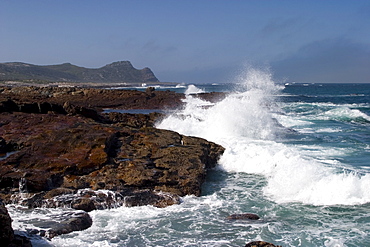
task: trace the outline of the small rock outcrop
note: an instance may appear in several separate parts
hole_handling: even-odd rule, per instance
[[[79,231],[84,230],[88,228],[92,225],[92,220],[88,213],[76,213],[71,217],[67,220],[65,220],[57,224],[46,232],[46,238],[47,236],[50,240],[51,239],[56,236],[64,234],[67,234],[74,231]]]
[[[233,214],[228,216],[227,219],[232,220],[257,220],[261,218],[257,215],[252,213],[245,213],[243,214]]]
[[[245,245],[245,247],[282,247],[282,246],[271,244],[273,243],[270,243],[262,241],[255,241],[251,242]]]

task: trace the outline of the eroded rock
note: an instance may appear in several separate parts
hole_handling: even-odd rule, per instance
[[[262,241],[255,241],[251,242],[245,245],[245,247],[282,247],[282,246],[271,244],[273,243],[270,243]]]
[[[152,198],[156,198],[155,191],[170,193],[175,196],[194,195],[199,196],[201,192],[201,186],[204,181],[207,169],[214,167],[224,150],[221,146],[200,138],[183,136],[173,131],[157,129],[152,127],[144,127],[151,124],[138,124],[138,129],[117,120],[117,123],[104,123],[76,115],[65,115],[52,113],[44,114],[15,112],[11,113],[1,113],[0,126],[0,134],[7,143],[12,143],[17,152],[0,161],[0,190],[2,194],[27,193],[29,195],[21,197],[23,206],[36,207],[44,203],[45,196],[51,197],[46,192],[60,189],[76,191],[80,189],[109,190],[120,192],[124,198],[129,188],[131,194],[133,190],[140,191],[149,190],[154,193]],[[87,200],[81,200],[73,204],[75,208],[93,210],[94,206]],[[174,201],[168,200],[171,206]],[[158,204],[152,201],[152,205]]]

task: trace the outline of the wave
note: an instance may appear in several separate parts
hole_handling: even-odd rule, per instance
[[[210,103],[187,95],[185,100],[186,106],[183,110],[176,112],[156,125],[160,128],[171,129],[186,135],[199,136],[223,145],[226,149],[219,162],[220,168],[228,172],[259,174],[266,176],[267,183],[263,190],[266,197],[278,203],[297,202],[315,205],[325,205],[346,204],[350,205],[370,202],[370,191],[366,188],[370,187],[370,174],[362,174],[342,169],[334,162],[321,162],[326,158],[318,159],[294,145],[279,143],[277,138],[282,124],[286,126],[289,119],[293,122],[299,119],[294,119],[294,112],[284,115],[284,109],[275,100],[275,95],[280,94],[282,87],[275,84],[268,72],[249,69],[238,81],[238,90],[230,94],[223,100],[207,108],[201,106]],[[321,110],[320,106],[314,106],[322,113],[318,117],[338,118],[338,116],[354,119],[360,118],[369,121],[370,117],[356,109],[345,108]],[[300,113],[310,115],[303,123],[308,123],[314,114],[304,110]],[[279,122],[285,117],[285,122]]]
[[[351,109],[347,107],[337,107],[337,108],[327,111],[320,116],[321,118],[333,120],[346,121],[353,122],[366,123],[370,123],[370,116],[369,116],[357,109]]]
[[[196,94],[203,93],[206,91],[204,90],[199,88],[192,84],[190,86],[189,84],[185,92],[186,95],[192,94]]]
[[[286,104],[285,108],[289,110],[288,115],[293,116],[300,119],[305,121],[316,120],[330,120],[343,122],[364,123],[370,123],[370,116],[364,112],[369,112],[370,108],[369,104],[345,104],[323,103],[311,103],[303,102],[301,103],[290,103]]]

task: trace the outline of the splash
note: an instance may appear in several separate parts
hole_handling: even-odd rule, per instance
[[[238,79],[236,92],[230,94],[223,100],[215,104],[187,95],[184,101],[186,105],[184,109],[169,116],[157,125],[157,127],[174,130],[182,134],[201,137],[220,144],[224,146],[226,150],[219,162],[221,168],[229,172],[240,172],[264,175],[267,179],[267,184],[263,190],[265,196],[278,203],[293,202],[298,202],[317,205],[351,204],[359,204],[370,202],[370,191],[366,188],[370,186],[370,174],[361,175],[354,172],[346,172],[332,164],[322,162],[300,148],[296,146],[279,143],[276,138],[283,125],[279,123],[278,113],[283,112],[275,101],[275,95],[279,94],[282,87],[275,84],[269,72],[249,68]]]
[[[193,94],[197,94],[206,92],[203,89],[199,88],[192,84],[188,86],[185,92],[186,95]]]
[[[230,94],[223,100],[215,104],[199,99],[187,93],[184,102],[187,104],[183,110],[170,116],[157,125],[157,127],[175,130],[183,134],[203,137],[215,141],[221,141],[226,138],[244,137],[254,139],[269,139],[273,137],[274,133],[274,121],[271,117],[269,110],[273,106],[271,98],[274,91],[279,89],[273,82],[270,75],[255,70],[245,74],[244,84],[239,84],[239,87],[242,91]],[[188,90],[194,88],[189,86]]]

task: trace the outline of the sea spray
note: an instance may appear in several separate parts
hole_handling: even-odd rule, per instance
[[[284,110],[277,104],[275,99],[282,87],[275,84],[270,73],[254,69],[249,69],[239,78],[235,92],[230,94],[223,100],[213,105],[187,94],[185,101],[186,105],[184,109],[171,115],[158,124],[156,127],[170,129],[186,135],[199,136],[223,145],[226,149],[219,162],[221,168],[229,172],[241,172],[264,175],[267,179],[267,184],[263,190],[265,196],[278,203],[297,202],[315,205],[356,204],[362,204],[370,201],[370,191],[366,189],[370,186],[370,175],[359,174],[354,171],[343,171],[339,165],[323,163],[321,158],[315,157],[299,146],[279,143],[277,136],[283,124],[279,123],[279,119],[284,119]],[[366,119],[366,117],[355,111],[351,111],[358,115]],[[330,112],[321,113],[326,116]]]
[[[184,109],[170,116],[157,125],[157,127],[171,129],[187,135],[194,135],[208,138],[214,141],[222,140],[222,138],[244,137],[252,139],[269,139],[273,137],[275,120],[274,122],[268,109],[273,106],[271,98],[278,87],[274,85],[270,75],[267,76],[259,71],[254,71],[246,74],[245,84],[239,84],[238,88],[242,91],[229,94],[225,99],[215,104],[202,100],[191,95],[187,95],[184,101],[186,105]],[[256,84],[254,78],[264,77],[259,79],[267,87],[264,91],[260,84]],[[194,85],[190,85],[192,91],[197,91],[194,87]],[[258,87],[253,87],[253,85],[258,85]]]
[[[369,165],[370,143],[369,134],[370,124],[364,120],[370,115],[370,85],[356,85],[353,92],[350,85],[289,85],[282,91],[255,89],[251,86],[243,86],[240,82],[224,101],[215,104],[192,97],[186,97],[187,107],[166,119],[168,128],[205,137],[226,147],[225,155],[220,160],[220,169],[210,170],[203,186],[203,193],[201,197],[183,196],[181,204],[163,208],[157,208],[150,206],[113,208],[109,210],[95,210],[89,213],[93,219],[93,226],[86,230],[59,236],[42,244],[33,242],[34,246],[227,246],[243,246],[250,241],[261,240],[288,247],[298,246],[313,247],[319,246],[338,247],[370,246],[370,213],[369,204],[359,204],[366,201],[367,178],[370,171]],[[40,220],[63,209],[44,209],[20,210],[10,204],[8,208],[13,218],[13,228],[18,229],[34,229]],[[239,126],[237,121],[233,121],[239,114],[227,114],[231,109],[226,102],[234,102],[229,105],[237,108],[241,116],[244,108],[258,116],[248,105],[240,106],[242,102],[248,103],[248,98],[243,96],[262,90],[261,103],[256,105],[264,112],[260,116],[263,121],[245,122]],[[257,221],[229,221],[225,219],[231,214],[248,212],[256,213],[262,218]],[[250,128],[257,130],[260,124],[267,133],[249,132],[246,123],[258,125]],[[354,114],[350,116],[345,111],[329,112],[330,117],[324,113],[342,107],[348,108]],[[356,205],[332,205],[340,200],[350,204],[350,197]],[[348,97],[352,93],[362,93],[367,96]],[[201,85],[199,87],[208,91],[213,87]],[[220,120],[216,128],[210,119]],[[330,98],[320,97],[319,93],[333,96]],[[316,93],[310,97],[306,97],[312,90]]]
[[[184,93],[187,95],[192,94],[197,94],[206,92],[204,90],[199,88],[192,84],[190,85],[188,85],[188,86]]]

